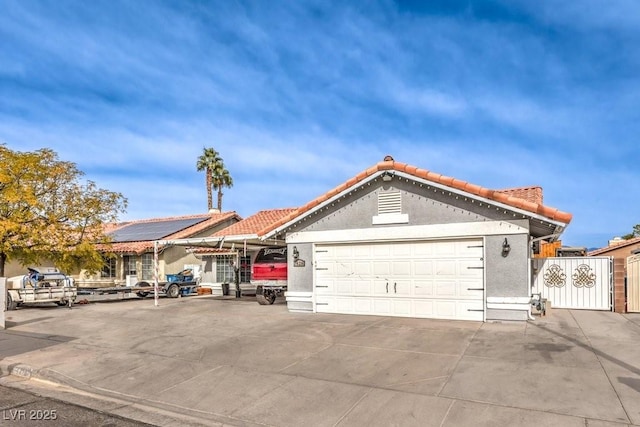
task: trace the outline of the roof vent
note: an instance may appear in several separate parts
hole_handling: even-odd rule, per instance
[[[389,192],[382,192],[378,194],[378,215],[373,216],[372,221],[372,225],[393,224],[406,224],[409,222],[409,218],[408,214],[402,214],[402,196],[400,191],[391,191]]]
[[[378,194],[378,215],[389,214],[398,214],[402,212],[401,199],[401,194],[398,190],[393,192],[383,192]]]
[[[389,155],[386,155],[383,160],[383,161],[387,162],[391,161],[392,162],[394,161],[393,157]]]

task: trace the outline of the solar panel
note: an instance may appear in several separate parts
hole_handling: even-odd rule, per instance
[[[207,217],[200,217],[198,218],[178,219],[162,221],[146,222],[131,224],[109,233],[114,242],[124,242],[143,241],[158,240],[201,222],[207,219]]]

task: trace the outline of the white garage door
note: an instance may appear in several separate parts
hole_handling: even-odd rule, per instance
[[[451,319],[483,320],[484,296],[483,251],[482,240],[457,240],[453,241],[431,241],[417,242],[317,245],[315,253],[315,308],[317,312]]]

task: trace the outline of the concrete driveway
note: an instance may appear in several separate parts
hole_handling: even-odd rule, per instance
[[[289,313],[283,303],[262,307],[248,297],[238,300],[204,296],[161,300],[158,308],[148,299],[78,305],[73,308],[27,308],[7,313],[9,329],[0,332],[0,366],[3,385],[33,390],[68,401],[156,425],[390,426],[495,426],[499,425],[564,426],[603,426],[640,425],[640,315],[622,315],[606,312],[552,309],[547,316],[525,323],[486,323],[360,316]]]

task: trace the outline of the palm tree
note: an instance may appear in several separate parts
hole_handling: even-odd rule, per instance
[[[230,187],[234,184],[228,170],[224,166],[223,160],[215,149],[211,148],[204,148],[203,153],[197,160],[196,166],[198,171],[205,171],[206,178],[207,198],[209,210],[213,209],[212,190],[218,190],[218,210],[221,211],[222,207],[222,187]]]
[[[213,184],[213,189],[218,191],[218,205],[217,207],[220,212],[222,212],[222,197],[223,195],[222,190],[225,186],[229,188],[233,186],[233,180],[228,170],[224,168],[224,164],[220,162],[220,169],[214,169],[214,173],[212,178]]]
[[[213,170],[219,167],[222,159],[217,151],[212,148],[204,148],[203,153],[197,160],[197,171],[205,171],[206,179],[208,210],[213,208],[212,196],[213,174]]]

